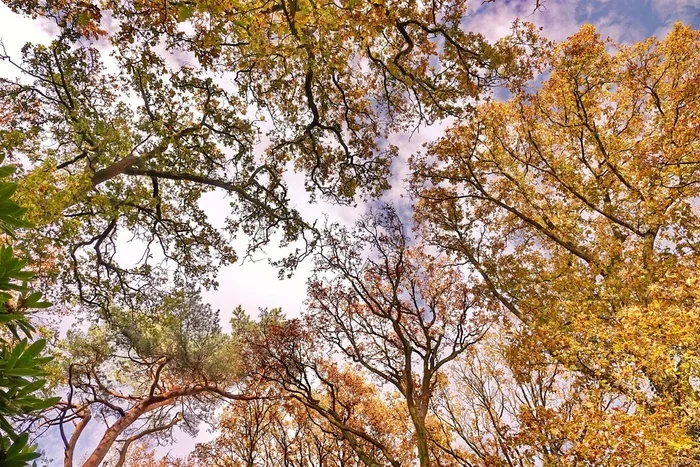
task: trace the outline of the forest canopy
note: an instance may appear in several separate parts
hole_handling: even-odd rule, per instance
[[[0,126],[1,176],[12,180],[0,185],[0,302],[0,464],[86,466],[393,466],[690,466],[700,464],[700,30],[678,21],[666,33],[631,42],[615,41],[585,23],[565,39],[551,40],[526,17],[495,41],[475,27],[474,11],[508,2],[437,1],[191,0],[4,0],[9,13],[50,25],[51,42],[26,44],[17,56],[0,47]],[[207,302],[206,293],[219,286],[244,294],[219,274],[226,265],[262,258],[276,268],[263,290],[309,267],[303,311],[287,314],[285,302],[251,313],[232,301],[222,313]],[[217,222],[206,199],[211,192],[227,197],[225,222]],[[320,213],[320,206],[355,208],[350,223]],[[532,0],[525,11],[546,17],[548,4]],[[429,135],[420,151],[405,142],[416,134]],[[176,443],[189,443],[189,452],[167,454]],[[50,324],[69,315],[72,329]]]

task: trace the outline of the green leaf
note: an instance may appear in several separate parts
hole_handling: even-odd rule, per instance
[[[39,355],[46,345],[46,339],[39,339],[28,347],[20,358],[20,361],[24,362],[29,360]]]
[[[17,184],[13,183],[2,183],[0,186],[0,201],[5,201],[9,199],[15,192],[17,188]]]
[[[58,403],[62,399],[59,397],[53,397],[46,399],[40,399],[36,402],[31,405],[32,411],[38,411],[46,409],[52,407]]]
[[[25,319],[25,316],[21,314],[0,314],[0,323],[6,323],[12,321],[16,321]]]
[[[39,301],[43,295],[38,292],[34,292],[24,299],[24,305],[28,308],[46,308],[52,305],[50,302],[44,301]]]
[[[26,452],[28,453],[23,453],[13,457],[13,458],[9,459],[10,464],[7,465],[11,466],[24,466],[30,461],[41,457],[41,453],[31,452]]]
[[[177,14],[178,22],[183,22],[191,18],[194,14],[194,5],[180,5],[177,9]]]
[[[8,450],[6,454],[7,457],[10,458],[17,456],[22,450],[26,446],[29,437],[27,433],[22,433],[15,439],[12,445]]]
[[[10,217],[8,218],[2,219],[5,223],[9,224],[14,227],[21,228],[30,228],[34,226],[25,220],[14,217]],[[23,215],[27,211],[23,209],[17,216]]]
[[[4,166],[0,167],[0,178],[8,177],[13,174],[16,170],[16,167],[11,165],[7,165],[9,166]]]
[[[0,248],[0,263],[5,263],[11,259],[13,255],[13,250],[11,246],[7,246],[9,247],[4,247]]]
[[[22,208],[14,202],[10,201],[2,201],[0,204],[0,216],[9,215],[15,215],[21,212]],[[5,220],[7,219],[2,219]]]
[[[20,392],[19,391],[20,396],[25,396],[32,393],[37,391],[43,388],[46,383],[46,379],[38,379],[28,384],[22,388]]]
[[[24,281],[31,280],[35,275],[35,273],[30,271],[19,271],[14,273],[13,274],[12,272],[11,277],[15,278],[15,279]]]
[[[40,370],[32,368],[12,368],[5,371],[5,375],[12,376],[38,376],[41,372]]]
[[[24,305],[28,307],[32,308],[35,303],[39,301],[42,295],[40,292],[34,292],[25,297],[24,300]]]

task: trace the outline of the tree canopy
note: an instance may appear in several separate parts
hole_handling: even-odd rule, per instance
[[[0,339],[0,459],[20,466],[40,455],[32,443],[58,442],[65,466],[127,466],[210,465],[219,467],[436,466],[692,466],[700,461],[699,275],[700,31],[677,22],[665,37],[618,45],[586,24],[565,41],[548,41],[532,24],[516,21],[507,36],[493,42],[468,28],[472,7],[464,0],[425,2],[358,0],[217,0],[123,1],[5,0],[11,11],[50,22],[56,37],[48,44],[26,44],[19,57],[0,52],[13,78],[0,76],[0,155],[18,167],[0,171],[13,182],[0,184],[0,289],[2,331]],[[221,268],[244,258],[267,257],[284,278],[305,260],[312,265],[303,312],[286,316],[284,304],[252,314],[232,302],[224,323],[202,293],[216,286]],[[60,310],[30,317],[27,309],[51,306],[30,290],[25,264],[37,272],[34,284],[60,308],[81,318],[70,331],[39,327]],[[302,213],[301,203],[321,201],[330,206],[366,206],[349,225]],[[202,433],[203,424],[215,431],[183,457],[164,456],[166,447]],[[225,222],[217,221],[207,201],[210,192],[225,193],[230,204]],[[432,137],[422,150],[408,152],[401,139],[428,128]],[[303,178],[304,194],[294,188],[294,176]],[[242,251],[232,247],[236,236],[247,241]]]
[[[8,114],[3,130],[4,150],[8,157],[27,159],[34,169],[23,179],[22,198],[39,229],[30,242],[35,257],[54,256],[61,270],[48,272],[87,307],[106,308],[117,299],[135,308],[162,289],[163,283],[195,276],[204,286],[213,284],[218,267],[235,261],[239,254],[230,247],[230,237],[242,232],[250,241],[246,253],[255,253],[275,238],[293,248],[289,256],[277,259],[284,271],[294,267],[313,247],[319,234],[313,220],[303,220],[290,197],[284,173],[291,169],[303,173],[308,193],[340,204],[354,203],[357,196],[377,196],[389,187],[389,169],[398,149],[387,142],[388,135],[438,119],[469,113],[474,99],[488,86],[520,79],[518,51],[535,38],[525,26],[499,44],[489,44],[480,35],[464,32],[459,25],[467,10],[462,2],[421,6],[400,2],[395,5],[360,2],[320,4],[297,0],[290,2],[106,2],[102,5],[22,1],[9,3],[15,10],[51,18],[61,28],[58,38],[47,46],[27,45],[21,58],[2,57],[20,71],[20,79],[0,81],[0,99]],[[214,228],[200,204],[202,194],[220,188],[231,195],[231,213],[224,230]],[[119,233],[143,243],[142,258],[129,268],[118,262]],[[109,15],[111,28],[101,28],[100,18]],[[264,152],[253,151],[259,141],[266,141]],[[108,42],[108,55],[99,45]]]

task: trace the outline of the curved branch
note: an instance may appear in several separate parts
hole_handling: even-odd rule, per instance
[[[171,428],[183,418],[179,411],[170,422],[164,425],[154,427],[144,430],[133,436],[125,440],[123,445],[120,451],[120,455],[115,467],[123,467],[127,456],[128,450],[131,444],[141,438],[157,432],[167,430]]]

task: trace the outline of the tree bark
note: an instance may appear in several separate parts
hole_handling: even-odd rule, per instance
[[[197,131],[198,127],[189,127],[179,131],[174,134],[164,138],[159,144],[147,152],[139,156],[132,154],[123,158],[107,167],[96,171],[93,177],[93,188],[123,173],[128,169],[159,156],[167,150],[171,144],[178,142],[180,138]]]
[[[208,392],[217,394],[228,399],[239,400],[251,400],[257,397],[230,393],[215,386],[195,385],[196,386],[175,389],[162,394],[148,397],[128,411],[111,426],[106,431],[98,445],[83,465],[83,467],[99,467],[119,436],[144,414],[163,406],[175,403],[178,398]]]
[[[109,427],[103,436],[98,445],[83,465],[83,467],[99,467],[114,443],[118,437],[142,415],[147,412],[163,405],[171,400],[167,400],[158,404],[154,404],[151,408],[148,403],[142,403],[127,412],[119,420]]]
[[[75,450],[75,447],[80,436],[91,418],[91,413],[89,408],[85,408],[85,414],[79,423],[77,424],[68,444],[65,451],[64,463],[64,467],[72,467],[73,463],[73,458]]]
[[[418,409],[413,403],[408,403],[409,414],[414,426],[415,431],[419,462],[420,467],[430,467],[431,463],[429,454],[428,439],[427,431],[425,427],[425,421],[426,415],[424,411]]]

